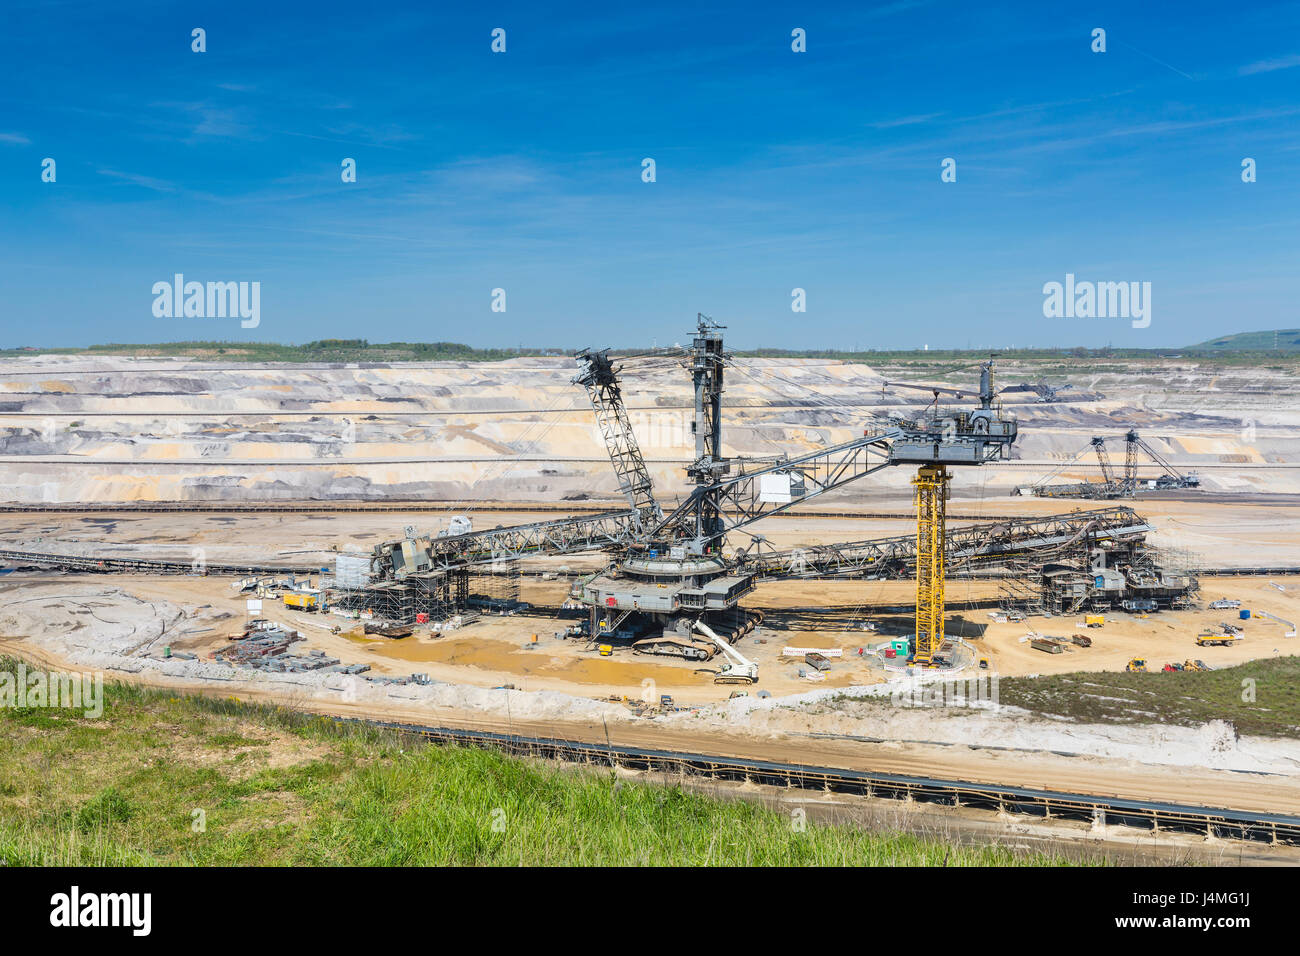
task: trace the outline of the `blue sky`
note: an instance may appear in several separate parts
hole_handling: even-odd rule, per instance
[[[1177,346],[1231,331],[1300,326],[1300,4],[973,4],[920,2],[805,4],[463,4],[91,4],[6,0],[0,56],[0,346],[220,338],[300,342],[323,337],[462,341],[485,346],[633,345],[681,339],[700,310],[728,324],[733,346],[870,348],[1035,345]],[[1042,286],[1069,273],[1091,280],[1152,282],[1152,324],[1139,330],[1124,319],[1044,319]],[[236,319],[153,317],[151,285],[180,272],[189,280],[261,282],[261,326],[243,330]],[[191,52],[191,28],[207,30],[207,53]],[[944,157],[957,160],[957,183],[939,181]],[[1256,159],[1258,182],[1241,182],[1242,158]],[[340,181],[343,158],[357,160],[357,183]],[[494,27],[506,29],[507,53],[490,52]],[[1093,28],[1107,29],[1107,52],[1091,52]],[[793,28],[807,30],[807,53],[790,50]],[[806,289],[807,313],[790,311],[794,287]],[[57,182],[41,182],[43,158],[56,159]],[[657,182],[641,182],[642,158],[655,159]],[[490,311],[496,287],[506,289],[506,313]]]

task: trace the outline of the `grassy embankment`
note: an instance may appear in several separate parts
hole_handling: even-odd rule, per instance
[[[1090,672],[1028,677],[1001,677],[998,684],[998,704],[1020,708],[1032,713],[1084,723],[1111,724],[1156,724],[1195,727],[1212,720],[1229,720],[1240,734],[1300,739],[1300,657],[1290,656],[1249,662],[1208,672]],[[887,708],[895,706],[890,697],[853,697],[838,695],[803,707],[811,714],[828,713],[842,709]]]
[[[1300,656],[1259,660],[1208,672],[1139,673],[1097,672],[1023,678],[1003,678],[999,684],[999,703],[1092,723],[1159,723],[1193,727],[1215,719],[1230,720],[1241,734],[1300,738]]]
[[[971,865],[1064,863],[1060,858],[965,846],[899,833],[876,833],[808,821],[799,833],[789,814],[748,803],[714,798],[682,787],[622,781],[611,771],[577,771],[475,749],[441,747],[283,709],[253,706],[230,699],[180,697],[131,685],[105,685],[105,713],[98,720],[52,708],[0,708],[0,860],[12,865],[262,864],[267,865],[388,864],[544,865],[551,864],[662,865]],[[0,669],[12,671],[16,662],[0,660]]]

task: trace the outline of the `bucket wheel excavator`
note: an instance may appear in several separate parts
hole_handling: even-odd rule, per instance
[[[749,683],[757,679],[757,666],[734,649],[735,642],[761,624],[762,615],[739,607],[740,599],[754,588],[758,572],[747,568],[746,555],[726,552],[728,534],[895,464],[918,465],[918,562],[923,545],[927,571],[918,577],[918,625],[915,659],[928,665],[943,644],[943,511],[950,465],[977,465],[1002,458],[1016,436],[1016,423],[994,405],[991,360],[982,364],[980,404],[976,409],[940,413],[936,396],[934,412],[920,420],[897,419],[848,442],[800,456],[759,459],[728,457],[723,453],[721,400],[725,369],[731,358],[723,349],[722,327],[700,314],[691,348],[640,354],[681,356],[691,373],[694,393],[694,457],[685,469],[692,491],[666,515],[653,496],[652,482],[623,405],[618,361],[606,351],[581,351],[576,357],[582,368],[574,381],[587,389],[621,490],[639,517],[637,530],[616,552],[609,569],[583,582],[582,599],[589,607],[591,640],[625,640],[636,652],[708,660],[720,652],[729,660],[714,680]],[[923,602],[928,610],[923,632],[920,620]]]
[[[1125,456],[1123,473],[1117,472],[1108,453],[1105,436],[1095,436],[1084,446],[1028,489],[1036,497],[1107,499],[1134,498],[1140,487],[1161,490],[1200,488],[1199,476],[1193,471],[1183,473],[1139,435],[1137,431],[1131,429],[1124,434]],[[1095,453],[1102,476],[1101,482],[1086,481],[1067,484],[1054,484],[1050,481],[1059,473],[1085,456],[1090,449]],[[1140,479],[1138,473],[1140,456],[1144,456],[1162,471],[1156,479]]]

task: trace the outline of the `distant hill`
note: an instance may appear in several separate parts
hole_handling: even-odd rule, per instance
[[[559,350],[482,349],[451,342],[411,343],[371,343],[362,339],[325,339],[299,345],[258,342],[199,341],[146,344],[116,344],[94,345],[86,348],[44,347],[24,347],[0,350],[0,356],[21,355],[35,352],[53,354],[128,355],[137,357],[176,356],[215,361],[280,362],[367,362],[458,361],[468,362],[497,361],[522,355],[535,355]]]
[[[1190,350],[1236,351],[1300,351],[1300,329],[1286,329],[1238,333],[1220,337],[1187,347]]]
[[[1253,365],[1262,360],[1300,362],[1300,329],[1236,333],[1185,347],[1138,348],[1088,347],[875,349],[848,351],[832,349],[736,348],[737,357],[816,359],[876,364],[897,362],[929,367],[981,361],[996,353],[1002,360],[1043,363],[1066,370],[1075,365],[1094,365],[1098,361],[1136,361],[1159,362],[1203,358],[1230,365]],[[85,347],[25,345],[0,349],[0,359],[45,354],[177,357],[216,362],[348,363],[459,362],[492,362],[521,357],[570,357],[575,347],[540,347],[480,348],[453,342],[398,342],[376,343],[361,339],[325,339],[297,345],[255,341],[186,341],[145,344],[102,344]],[[615,355],[631,353],[631,349],[612,349]]]

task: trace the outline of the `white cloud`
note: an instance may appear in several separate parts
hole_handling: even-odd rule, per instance
[[[1300,66],[1300,54],[1294,54],[1274,59],[1256,62],[1243,67],[1238,71],[1242,75],[1247,75],[1265,72],[1270,72]]]

